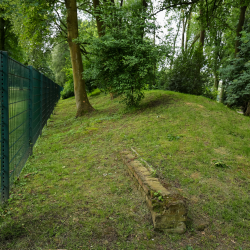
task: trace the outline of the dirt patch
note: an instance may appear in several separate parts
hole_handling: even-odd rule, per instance
[[[184,103],[187,105],[197,107],[197,106],[201,108],[204,108],[204,106],[198,104],[192,103],[186,102],[188,103]]]
[[[241,155],[239,155],[235,157],[239,160],[245,160],[245,157]]]
[[[196,173],[191,174],[191,178],[196,179],[194,180],[199,179],[201,178],[201,174],[198,172],[194,172]]]
[[[219,148],[214,149],[215,152],[219,154],[226,155],[228,154],[227,150],[223,147],[219,147]]]
[[[196,203],[200,200],[199,199],[198,197],[193,195],[193,196],[190,197],[190,200],[195,203]]]

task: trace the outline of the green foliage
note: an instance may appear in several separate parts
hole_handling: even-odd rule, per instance
[[[33,67],[46,76],[54,81],[55,81],[55,76],[50,66],[51,56],[51,52],[50,48],[44,49],[42,46],[38,45],[39,46],[35,46],[27,53],[26,54],[26,64],[29,65],[33,66]]]
[[[65,72],[67,81],[66,82],[64,86],[64,88],[62,92],[61,93],[62,99],[66,99],[70,97],[74,96],[74,88],[73,73],[72,69],[69,65],[68,67],[63,69],[63,72]],[[94,93],[95,88],[96,89],[95,85],[93,85],[91,80],[86,80],[85,83],[86,87],[86,91],[91,94],[90,95],[96,95],[100,94],[100,90],[97,89]]]
[[[64,69],[67,68],[71,68],[70,56],[69,47],[67,43],[65,42],[59,44],[53,48],[51,56],[51,64],[50,66],[55,76],[55,82],[61,86],[64,86],[65,82],[66,84],[67,78],[66,73]]]
[[[65,69],[65,70],[67,81],[64,86],[64,88],[62,92],[61,91],[61,95],[62,99],[66,99],[70,97],[74,96],[74,88],[73,75],[72,68],[67,68],[69,69]]]
[[[146,87],[146,84],[150,83],[153,76],[153,68],[157,61],[161,60],[164,53],[166,53],[166,47],[160,46],[154,46],[150,40],[145,38],[142,38],[143,30],[149,28],[149,23],[137,13],[141,11],[135,6],[127,8],[116,8],[114,5],[106,10],[108,11],[103,17],[107,26],[111,28],[106,30],[106,34],[100,38],[92,38],[90,44],[91,51],[93,51],[94,56],[92,57],[91,68],[86,70],[85,77],[92,79],[97,79],[98,83],[98,87],[110,92],[114,92],[119,95],[122,95],[123,99],[127,106],[137,106],[144,96],[143,91]]]
[[[249,62],[250,54],[250,33],[242,32],[242,36],[241,40],[240,51],[237,57],[233,59],[229,59],[227,66],[221,69],[221,76],[224,80],[226,85],[226,98],[225,103],[232,107],[233,106],[242,106],[244,112],[250,99],[250,60]]]
[[[160,190],[158,191],[153,193],[154,197],[156,197],[159,201],[163,201],[163,197]]]
[[[6,5],[3,5],[3,3],[0,3],[0,32],[3,32],[0,37],[0,44],[1,49],[8,52],[8,55],[14,59],[19,61],[23,63],[25,62],[24,57],[24,51],[19,45],[18,40],[18,36],[14,33],[13,26],[10,19],[8,15],[7,9],[8,9]]]
[[[161,70],[156,72],[156,87],[160,89],[166,89],[168,85],[167,82],[168,84],[168,70],[167,72],[166,68],[162,68]]]
[[[87,95],[89,96],[96,96],[100,94],[101,92],[101,90],[97,88],[98,89],[93,90],[92,92]]]
[[[199,49],[192,51],[194,50],[184,52],[179,55],[175,60],[173,65],[173,69],[168,73],[168,84],[167,89],[178,92],[191,94],[200,95],[203,93],[205,82],[205,77],[204,72],[200,71],[204,64],[204,58],[201,51]]]
[[[223,162],[225,161],[219,160],[215,161],[213,161],[213,162],[216,167],[223,168],[229,168],[229,166],[225,163]]]
[[[218,91],[213,88],[212,88],[208,86],[204,86],[203,92],[202,94],[203,96],[213,100],[217,100],[216,99],[218,95]]]
[[[182,136],[177,136],[170,134],[168,134],[167,137],[168,140],[171,141],[175,140],[179,140]]]

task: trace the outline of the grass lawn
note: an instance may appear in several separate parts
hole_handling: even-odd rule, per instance
[[[179,249],[187,250],[206,249],[250,249],[250,119],[206,98],[164,91],[148,91],[139,109],[127,110],[118,98],[111,101],[108,95],[91,96],[90,100],[96,111],[81,118],[74,119],[76,111],[74,98],[59,101],[54,114],[43,131],[43,135],[36,143],[33,156],[29,158],[19,178],[13,187],[9,203],[0,209],[0,249]],[[176,186],[186,198],[189,212],[186,233],[182,235],[170,235],[154,231],[149,211],[131,179],[119,155],[119,151],[133,147],[143,158],[155,168],[158,177],[165,186]]]

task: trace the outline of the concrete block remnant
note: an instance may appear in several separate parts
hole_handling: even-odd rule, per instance
[[[138,188],[141,192],[145,199],[148,207],[151,213],[154,226],[155,230],[163,231],[169,233],[178,233],[180,234],[185,232],[186,228],[185,222],[187,218],[187,210],[184,197],[181,195],[177,189],[172,188],[168,190],[164,187],[162,185],[157,178],[152,177],[152,171],[145,167],[131,152],[127,151],[122,151],[121,156],[128,169],[129,174],[134,180]]]

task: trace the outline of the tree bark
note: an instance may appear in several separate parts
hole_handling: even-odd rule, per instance
[[[175,52],[176,42],[179,32],[181,23],[181,17],[177,26],[177,31],[176,35],[174,39],[173,50],[173,55],[170,62],[170,68],[171,70],[173,65]]]
[[[181,48],[182,46],[182,51],[184,51],[184,45],[185,37],[186,23],[186,18],[184,14],[184,11],[182,11],[183,16],[182,19],[182,27],[183,25],[182,34],[182,40],[181,45],[182,43]]]
[[[65,0],[65,4],[67,11],[67,26],[68,36],[67,38],[69,46],[71,58],[72,68],[73,70],[74,88],[76,103],[77,110],[76,117],[78,117],[83,116],[85,112],[89,112],[94,110],[94,109],[89,102],[86,91],[84,78],[83,80],[82,76],[83,70],[82,56],[81,58],[80,47],[79,45],[72,40],[78,38],[78,26],[77,11],[76,0]]]
[[[200,46],[203,52],[204,43],[205,39],[205,30],[203,22],[203,11],[201,6],[200,9],[200,13],[201,23],[200,38]],[[203,0],[201,2],[201,4],[203,4]]]
[[[192,7],[191,7],[188,19],[187,29],[186,34],[185,48],[185,52],[187,50],[187,46],[189,39],[189,33],[191,20],[192,14]]]
[[[5,20],[0,16],[0,45],[0,50],[5,50]],[[1,15],[2,14],[4,10],[0,8],[0,15]]]
[[[142,14],[146,13],[147,5],[148,7],[147,0],[142,0],[142,8],[141,12]],[[145,17],[143,15],[142,19],[141,32],[141,37],[143,40],[144,34],[144,25],[146,21]]]
[[[102,20],[101,19],[100,14],[100,10],[98,8],[100,7],[100,3],[99,0],[93,0],[93,4],[95,11],[96,20],[98,33],[99,37],[101,37],[105,35],[104,24]]]
[[[244,113],[245,116],[250,116],[250,99],[247,106],[247,107]]]
[[[220,54],[221,36],[222,36],[221,32],[216,32],[216,37],[215,35],[214,41],[215,47],[213,51],[213,64],[214,82],[214,87],[217,91],[218,90],[219,84],[219,73],[218,73],[220,66],[219,57],[220,59]]]
[[[200,8],[200,19],[201,19],[200,23],[201,27],[200,31],[200,35],[199,48],[198,48],[200,55],[198,56],[203,56],[203,52],[205,37],[205,30],[203,20],[203,11],[201,6]],[[202,64],[200,60],[201,59],[200,57],[197,70],[199,73],[200,74],[202,66]],[[203,4],[203,0],[201,2],[202,6]]]
[[[200,33],[198,33],[194,38],[193,42],[192,43],[189,48],[190,50],[196,42],[197,42],[200,37]]]
[[[218,72],[216,71],[214,71],[214,89],[217,90],[218,90],[219,84]]]
[[[245,19],[245,15],[247,7],[248,6],[242,6],[240,9],[240,13],[239,22],[236,30],[236,34],[235,51],[235,58],[240,50],[239,47],[240,46],[240,42],[239,40],[241,37],[241,33],[240,33],[242,30],[244,23]]]
[[[200,33],[200,45],[202,48],[203,50],[205,38],[205,29],[202,29]]]
[[[224,103],[224,87],[225,89],[224,81],[222,81],[221,89],[220,93],[219,100],[220,103]]]

